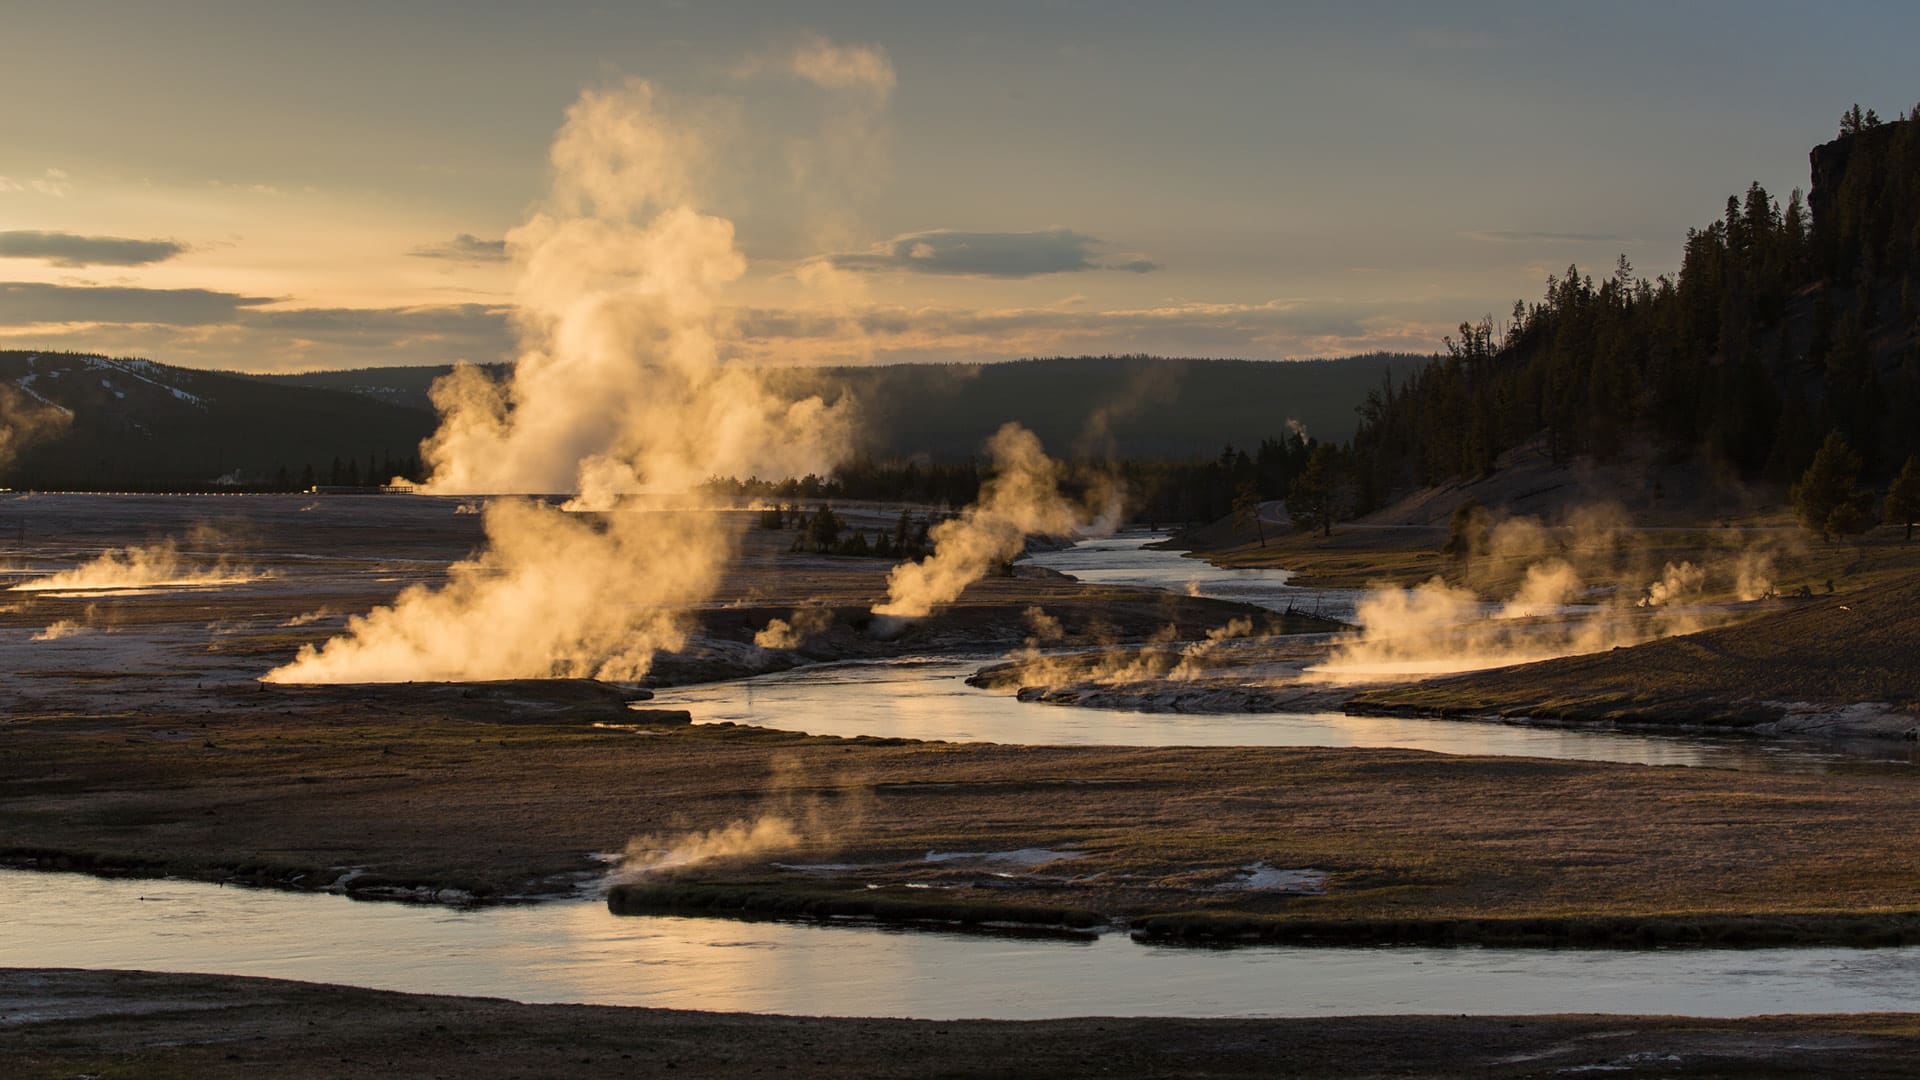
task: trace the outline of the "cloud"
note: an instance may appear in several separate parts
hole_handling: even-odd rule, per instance
[[[20,181],[8,176],[0,175],[0,193],[21,192],[30,190],[52,197],[64,197],[73,187],[66,171],[56,168],[46,169],[41,177]]]
[[[1158,264],[1140,255],[1127,255],[1117,262],[1100,263],[1096,249],[1103,245],[1097,238],[1065,228],[1028,232],[974,232],[950,230],[931,230],[901,235],[878,245],[868,252],[829,255],[828,259],[836,268],[859,271],[900,271],[1012,278],[1096,270],[1119,270],[1144,274],[1160,268]]]
[[[0,326],[79,323],[113,323],[197,326],[233,322],[245,309],[275,302],[271,298],[200,289],[150,289],[130,287],[74,286],[20,282],[0,282]]]
[[[244,327],[304,343],[320,343],[373,349],[406,350],[436,343],[463,342],[469,347],[461,355],[471,352],[486,356],[505,349],[510,338],[510,312],[508,308],[481,304],[464,304],[387,308],[302,308],[245,312],[238,321]]]
[[[74,268],[93,266],[143,266],[173,258],[188,250],[185,245],[169,240],[145,240],[100,236],[87,236],[63,232],[14,230],[0,232],[0,257],[46,260],[56,266]]]
[[[460,233],[450,240],[420,245],[406,252],[411,256],[472,263],[503,262],[508,260],[505,239],[495,240],[482,239],[467,233]]]
[[[1374,351],[1431,352],[1457,325],[1461,302],[1453,297],[1366,301],[1283,299],[1254,303],[1177,302],[1153,307],[1095,309],[1078,305],[1037,308],[962,309],[878,306],[832,316],[800,310],[752,309],[737,313],[742,354],[754,359],[814,362],[981,360],[1065,354],[1150,352],[1165,355],[1258,358],[1325,356]],[[849,318],[863,335],[868,356],[840,355]]]
[[[882,96],[889,95],[896,85],[895,71],[885,51],[875,46],[857,45],[836,45],[824,38],[813,37],[799,44],[790,57],[791,70],[796,76],[826,89],[858,89]]]
[[[484,304],[431,305],[389,308],[261,308],[280,299],[194,289],[171,290],[66,286],[16,282],[0,284],[0,341],[27,347],[145,356],[182,365],[255,371],[501,360],[512,354],[511,312],[506,307]]]
[[[1468,231],[1463,234],[1467,238],[1484,242],[1529,244],[1534,243],[1563,244],[1634,244],[1639,242],[1633,239],[1609,234],[1481,229]]]
[[[895,71],[885,50],[875,45],[839,45],[819,35],[807,35],[791,48],[752,56],[736,67],[735,74],[745,79],[772,74],[798,79],[828,90],[862,92],[880,100],[890,96],[897,83]]]

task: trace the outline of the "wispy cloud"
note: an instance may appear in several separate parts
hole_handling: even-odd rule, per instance
[[[1039,355],[1148,352],[1166,355],[1266,358],[1338,355],[1377,350],[1431,352],[1468,307],[1459,298],[1435,297],[1365,299],[1281,298],[1260,302],[1169,301],[1149,306],[1105,307],[1076,296],[1042,307],[921,307],[879,304],[853,308],[739,308],[723,313],[732,329],[725,353],[746,361],[782,364],[987,360]],[[261,371],[504,360],[514,353],[512,309],[497,304],[473,303],[385,308],[285,307],[280,300],[198,290],[155,290],[0,283],[0,337],[19,346],[142,355],[183,365]]]
[[[1457,300],[1346,301],[1274,300],[1256,303],[1175,302],[1140,308],[1097,308],[1075,304],[1036,308],[915,308],[880,305],[849,314],[767,309],[740,311],[737,320],[744,355],[772,362],[796,357],[822,363],[868,357],[878,360],[960,360],[1086,352],[1154,352],[1166,355],[1269,358],[1331,355],[1378,350],[1432,351],[1456,324]],[[849,329],[861,336],[859,352],[848,352]]]
[[[1632,238],[1602,233],[1590,233],[1482,229],[1468,231],[1462,234],[1467,238],[1483,242],[1513,244],[1633,244],[1638,242]]]
[[[859,92],[883,99],[891,95],[897,81],[895,70],[886,51],[875,45],[837,44],[820,35],[807,35],[791,47],[757,54],[735,66],[734,73],[742,79],[776,75],[799,79],[824,89]]]
[[[468,233],[462,233],[449,240],[420,245],[406,252],[411,256],[472,263],[505,262],[508,258],[505,239],[483,239]]]
[[[7,193],[31,191],[56,198],[63,197],[71,191],[72,183],[67,173],[63,170],[56,168],[49,168],[44,171],[40,177],[18,180],[10,176],[0,175],[0,193]]]
[[[1143,273],[1160,269],[1159,264],[1141,255],[1117,256],[1114,261],[1102,261],[1097,249],[1104,245],[1097,238],[1065,228],[1027,232],[981,232],[934,230],[905,234],[883,242],[867,252],[835,254],[827,257],[836,268],[858,271],[898,271],[1017,278],[1049,274],[1109,270]]]
[[[75,286],[20,282],[0,282],[0,326],[24,326],[77,323],[116,323],[185,326],[201,326],[235,321],[245,309],[273,303],[275,299],[202,289],[154,289],[114,286]]]
[[[91,266],[144,266],[173,258],[188,250],[185,245],[172,240],[146,240],[101,236],[89,236],[63,232],[13,230],[0,232],[0,257],[45,260],[58,267],[79,268]]]

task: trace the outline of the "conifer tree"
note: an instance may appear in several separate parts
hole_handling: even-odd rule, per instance
[[[1862,461],[1838,430],[1829,435],[1800,480],[1792,489],[1792,502],[1803,525],[1827,538],[1864,532],[1866,520],[1859,507],[1860,495],[1857,486]]]

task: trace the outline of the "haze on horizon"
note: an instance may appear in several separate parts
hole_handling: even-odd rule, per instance
[[[1623,252],[1646,275],[1673,270],[1685,229],[1716,217],[1727,194],[1756,179],[1778,195],[1805,184],[1805,149],[1832,136],[1840,110],[1856,100],[1890,114],[1913,104],[1910,42],[1920,37],[1920,10],[1859,2],[1812,14],[1781,4],[1634,5],[1600,11],[1483,4],[1444,13],[1418,5],[966,6],[627,5],[416,4],[405,6],[9,4],[9,62],[0,69],[0,348],[66,348],[258,371],[509,358],[513,270],[504,242],[548,180],[547,140],[580,90],[640,76],[710,117],[727,179],[697,201],[737,224],[748,271],[731,293],[740,357],[815,362],[990,360],[1032,355],[1120,352],[1274,358],[1433,348],[1460,319],[1504,311],[1570,262],[1602,272]],[[868,107],[844,108],[850,86]]]

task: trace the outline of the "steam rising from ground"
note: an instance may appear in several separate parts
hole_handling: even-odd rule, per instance
[[[29,445],[56,433],[72,421],[72,414],[63,408],[31,399],[10,385],[0,385],[0,471],[8,468],[19,453]]]
[[[826,631],[831,626],[832,614],[830,610],[823,608],[809,608],[793,612],[789,619],[773,618],[764,629],[756,633],[753,644],[764,649],[791,649],[798,648],[810,639]]]
[[[1622,512],[1604,506],[1573,511],[1564,527],[1550,530],[1532,517],[1478,523],[1463,572],[1468,580],[1524,564],[1520,580],[1504,603],[1485,604],[1476,591],[1435,578],[1412,589],[1380,588],[1369,591],[1355,607],[1361,630],[1339,642],[1329,662],[1307,669],[1311,677],[1333,681],[1467,671],[1600,651],[1708,628],[1732,616],[1704,605],[1717,591],[1745,602],[1773,594],[1772,555],[1762,548],[1738,550],[1697,563],[1690,560],[1665,563],[1659,571],[1635,570],[1637,556],[1626,547],[1632,528]],[[1589,581],[1637,580],[1646,582],[1630,595],[1615,588],[1590,587]]]
[[[959,516],[940,523],[929,533],[936,550],[922,561],[895,566],[888,579],[889,599],[872,610],[876,616],[901,621],[925,617],[938,605],[953,601],[971,584],[1020,553],[1028,536],[1066,537],[1080,533],[1098,535],[1112,530],[1120,501],[1102,491],[1096,507],[1076,504],[1060,492],[1061,467],[1045,454],[1036,435],[1011,422],[1001,428],[989,443],[995,474],[983,485],[979,499]]]
[[[679,649],[686,641],[682,616],[673,609],[705,598],[727,544],[723,523],[714,515],[612,514],[603,519],[563,513],[527,500],[490,502],[483,519],[491,543],[479,554],[450,568],[448,583],[437,589],[418,584],[401,593],[392,605],[349,619],[346,633],[317,648],[305,646],[293,662],[264,676],[270,682],[321,683],[564,677],[625,681],[644,676],[656,651]]]
[[[869,808],[872,792],[865,786],[847,778],[827,787],[810,790],[797,764],[777,760],[761,812],[750,818],[741,818],[715,828],[638,836],[629,841],[613,880],[628,881],[664,876],[719,862],[735,862],[777,852],[789,852],[802,849],[817,851],[836,843],[839,836],[858,828]]]
[[[31,635],[30,640],[36,642],[44,642],[55,641],[82,633],[87,628],[80,621],[69,619],[62,619],[54,622],[42,630]]]
[[[634,838],[626,848],[617,880],[630,880],[667,874],[715,862],[732,861],[800,847],[803,841],[802,833],[793,821],[783,816],[763,816],[750,820],[740,819],[714,829],[693,831],[673,836],[650,835]]]
[[[495,501],[484,509],[485,549],[455,568],[444,589],[410,588],[391,605],[350,621],[346,634],[266,675],[268,682],[339,682],[569,676],[627,680],[645,674],[655,653],[684,645],[683,621],[669,609],[707,598],[731,555],[733,539],[712,513],[664,515],[619,510],[623,496],[682,492],[681,505],[701,507],[698,485],[714,475],[779,476],[826,472],[845,454],[853,424],[850,406],[813,397],[792,401],[769,390],[756,369],[725,360],[720,296],[746,269],[730,222],[694,206],[720,114],[677,116],[647,82],[635,80],[609,90],[583,92],[552,143],[553,188],[542,206],[506,238],[519,267],[515,313],[522,351],[510,375],[500,382],[464,365],[433,387],[442,425],[423,448],[433,471],[425,491],[454,494],[573,493],[565,510],[614,512],[591,521],[534,501]],[[833,65],[806,77],[855,92],[870,109],[885,54],[821,54],[853,72],[840,80]]]
[[[182,557],[176,541],[170,539],[150,545],[107,551],[91,561],[76,568],[10,586],[9,592],[95,592],[155,588],[203,587],[236,584],[257,580],[264,575],[249,569],[233,567],[222,558],[210,566],[194,565]]]
[[[1266,637],[1255,637],[1253,620],[1241,617],[1206,632],[1203,639],[1181,642],[1178,627],[1169,623],[1140,645],[1122,645],[1109,639],[1094,651],[1051,655],[1042,651],[1042,646],[1060,641],[1065,635],[1059,620],[1034,605],[1024,612],[1030,631],[1023,647],[1008,658],[1018,665],[1013,669],[1021,686],[1061,686],[1092,683],[1107,686],[1125,685],[1152,681],[1190,682],[1203,677],[1214,662],[1209,658],[1227,642],[1236,640],[1267,641]]]

